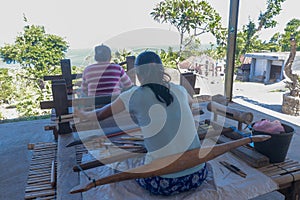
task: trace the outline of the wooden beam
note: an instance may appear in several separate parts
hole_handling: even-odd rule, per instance
[[[44,81],[50,81],[55,80],[64,79],[63,76],[64,75],[46,75],[48,76],[44,76]],[[80,74],[71,74],[72,80],[73,80],[77,79],[82,78],[82,73],[78,73]]]
[[[52,85],[52,91],[54,103],[55,113],[56,113],[56,117],[69,114],[68,103],[67,91],[66,84],[61,81],[55,82],[54,80],[54,82]],[[58,133],[61,134],[65,134],[73,132],[70,126],[70,122],[65,122],[61,123],[58,123]]]
[[[231,150],[231,152],[239,158],[247,163],[251,166],[255,168],[258,168],[263,167],[269,164],[269,158],[265,156],[254,150],[254,148],[249,148],[245,146],[241,146],[237,148]],[[234,141],[234,140],[231,139],[221,135],[218,139],[218,143],[226,143]]]
[[[71,99],[66,100],[68,107],[78,106],[91,107],[100,107],[109,103],[110,103],[118,97],[116,96],[97,96],[93,97],[86,97]],[[55,107],[54,101],[42,101],[44,102],[40,102],[40,105],[41,109],[50,109]]]
[[[239,0],[230,0],[229,22],[228,29],[227,50],[226,63],[225,84],[225,95],[228,102],[232,102],[232,95],[233,81],[235,62],[235,56],[236,42],[237,30],[238,18],[239,4]]]
[[[131,80],[134,85],[136,85],[136,74],[134,68],[135,56],[127,56],[126,59],[127,69],[127,73]]]
[[[180,76],[180,85],[182,85],[188,92],[192,97],[195,94],[199,94],[200,90],[200,88],[195,88],[196,78],[196,74],[192,73],[193,72],[190,72],[186,73],[181,73]]]

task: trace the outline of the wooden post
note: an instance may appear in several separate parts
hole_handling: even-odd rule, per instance
[[[193,97],[193,96],[195,93],[195,86],[196,78],[196,74],[195,74],[191,72],[186,72],[188,73],[181,73],[180,76],[180,85],[182,85],[187,90],[189,94]]]
[[[63,80],[59,80],[57,81],[53,80],[52,85],[52,90],[54,105],[56,116],[58,118],[63,115],[69,114],[68,107],[68,102],[66,84]],[[58,126],[58,133],[61,134],[71,133],[73,131],[72,130],[70,126],[70,122],[66,122],[60,123],[59,121]]]
[[[128,56],[126,57],[127,69],[127,73],[131,80],[134,85],[136,85],[136,79],[135,72],[134,68],[135,56]]]
[[[61,60],[61,66],[62,76],[66,83],[67,89],[68,94],[72,94],[72,76],[71,67],[71,63],[70,59],[65,59]]]
[[[228,27],[228,40],[227,45],[228,43],[227,50],[226,63],[225,84],[225,95],[228,102],[231,102],[232,100],[233,77],[234,73],[235,58],[236,40],[237,30],[238,16],[239,4],[239,0],[230,0],[229,24]]]

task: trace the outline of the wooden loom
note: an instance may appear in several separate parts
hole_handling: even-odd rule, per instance
[[[265,174],[271,178],[277,183],[278,183],[280,188],[279,191],[286,195],[287,199],[298,199],[300,178],[300,165],[298,162],[288,159],[282,163],[263,165],[265,166],[257,169],[260,170]],[[75,145],[76,154],[80,155],[88,150],[82,150],[83,145]],[[38,194],[38,191],[34,192],[28,192],[27,190],[26,195],[29,200],[33,196]],[[45,196],[44,191],[39,194],[44,196],[37,196],[43,199],[52,199]],[[81,199],[80,197],[74,196],[75,194],[70,195],[70,197],[64,199]],[[63,160],[58,159],[58,162],[65,162],[65,158],[69,159],[69,154],[65,154],[66,157],[63,158]],[[246,149],[253,153],[249,148],[242,146],[235,149],[236,150],[240,148]],[[56,195],[62,192],[54,190]],[[78,161],[80,161],[81,157],[76,156]],[[28,181],[30,182],[31,178],[28,177]],[[57,187],[62,187],[59,183]],[[241,158],[241,155],[236,155],[240,158]],[[50,167],[47,168],[51,171]],[[70,190],[66,190],[67,193]],[[46,159],[48,157],[43,157]],[[73,173],[76,174],[78,173]],[[40,184],[42,183],[37,183]],[[62,195],[57,195],[60,196]]]
[[[201,150],[197,149],[189,151],[179,155],[174,155],[159,159],[149,164],[110,176],[100,179],[89,184],[85,186],[78,186],[72,189],[71,192],[72,194],[86,191],[96,186],[125,180],[137,178],[142,178],[161,175],[175,172],[192,167],[212,159],[226,152],[249,143],[253,139],[247,138],[240,138],[240,139],[217,145],[215,147],[201,148]],[[224,112],[224,107],[218,104],[209,104],[208,109],[211,110],[214,108],[218,113],[225,115],[229,115],[233,119],[239,121],[239,129],[240,127],[240,123],[251,123],[253,117],[252,113],[247,113],[230,108]],[[254,137],[253,140],[257,142],[262,141],[270,138],[263,136],[261,137]],[[117,157],[116,159],[105,160],[105,162],[101,162],[108,164],[108,163],[117,161],[121,157]],[[100,161],[98,167],[102,164]],[[129,158],[127,156],[125,159]],[[75,171],[79,169],[74,169]],[[164,166],[163,168],[160,166]]]
[[[127,180],[139,178],[145,178],[154,176],[158,176],[166,174],[173,173],[186,169],[191,168],[200,164],[206,162],[215,158],[233,149],[246,144],[252,141],[257,142],[265,141],[271,137],[269,136],[259,135],[261,136],[255,136],[251,138],[245,138],[214,146],[215,147],[209,147],[190,150],[186,152],[165,157],[151,162],[151,163],[122,172],[109,176],[96,180],[84,186],[78,185],[69,192],[72,194],[88,191],[94,187],[106,184]]]

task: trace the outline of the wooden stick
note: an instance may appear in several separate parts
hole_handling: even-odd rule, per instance
[[[69,119],[75,118],[74,117],[74,115],[72,114],[65,114],[60,116],[59,116],[54,119],[56,120]]]
[[[52,188],[54,188],[56,184],[56,177],[55,166],[55,162],[56,161],[52,160],[51,171],[51,181],[50,181]]]
[[[131,158],[136,157],[140,155],[143,155],[147,152],[146,149],[137,149],[130,152],[126,152],[108,157],[102,159],[80,164],[78,168],[78,166],[74,166],[73,169],[74,172],[78,172],[82,169],[83,170],[85,170],[112,163],[125,160]]]
[[[219,144],[212,147],[207,147],[190,150],[186,152],[169,156],[155,160],[149,164],[148,164],[109,176],[99,179],[95,181],[84,186],[80,185],[73,188],[70,192],[71,194],[83,192],[87,191],[96,186],[133,179],[140,178],[144,178],[163,175],[178,172],[198,165],[204,163],[217,157],[233,149],[251,142],[259,142],[264,141],[270,138],[270,136],[263,135],[259,135],[251,138],[245,138],[223,144]]]
[[[230,119],[236,120],[236,121],[247,124],[247,125],[251,123],[253,119],[253,114],[250,112],[243,112],[243,111],[228,107],[218,103],[214,102],[210,102],[207,106],[208,111],[210,111],[214,113],[214,115],[221,115]]]
[[[65,146],[68,147],[69,147],[77,145],[82,144],[85,142],[92,140],[104,138],[109,138],[118,136],[129,133],[134,132],[141,131],[140,127],[133,127],[135,128],[131,128],[124,131],[119,131],[111,133],[105,133],[105,136],[99,136],[97,135],[88,137],[81,140],[76,140],[72,142]],[[211,137],[215,136],[220,135],[220,131],[221,131],[221,134],[228,133],[232,131],[232,129],[230,128],[224,128],[221,130],[219,131],[209,131],[207,134],[210,138]],[[202,139],[204,139],[206,136],[206,134],[200,134],[199,133],[199,138]]]
[[[76,145],[83,144],[85,142],[92,140],[104,138],[109,138],[114,137],[128,133],[140,131],[141,129],[139,127],[135,127],[124,131],[119,131],[111,133],[105,133],[105,135],[100,135],[102,136],[96,135],[85,138],[81,140],[76,140],[72,142],[65,146],[68,147],[74,146]]]
[[[225,161],[220,161],[219,163],[225,167],[229,170],[244,178],[246,178],[247,174],[244,172],[240,170],[240,169],[233,165]]]
[[[78,166],[74,166],[73,169],[74,172],[79,172],[81,167],[82,170],[84,170],[89,169],[97,167],[116,162],[119,162],[125,160],[129,158],[132,158],[137,156],[141,154],[133,154],[136,153],[145,153],[148,151],[145,149],[141,149],[131,152],[125,152],[124,154],[118,155],[113,155],[107,158],[103,159],[101,159],[101,162],[97,160],[96,161],[92,161],[78,165],[80,166],[80,169]],[[206,133],[208,134],[200,134],[198,135],[200,140],[202,140],[206,138],[212,137],[231,132],[233,130],[230,128],[223,128],[220,134],[220,131],[210,131]]]

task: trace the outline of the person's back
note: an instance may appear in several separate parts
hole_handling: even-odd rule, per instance
[[[173,96],[173,101],[168,106],[164,103],[159,101],[151,89],[147,87],[135,87],[121,94],[120,97],[124,103],[127,111],[135,116],[135,119],[141,128],[144,138],[144,143],[147,150],[145,164],[151,163],[154,160],[167,156],[183,152],[200,147],[200,142],[194,122],[193,116],[190,109],[188,99],[187,97],[188,93],[182,86],[169,83],[170,94]],[[191,174],[202,169],[204,165],[204,164],[179,172],[162,176],[166,178],[173,178]]]
[[[145,51],[138,56],[135,62],[135,66],[137,77],[141,83],[141,87],[134,87],[120,95],[119,98],[122,102],[124,109],[133,115],[136,122],[140,127],[144,138],[144,144],[147,150],[145,161],[146,164],[163,157],[185,152],[192,149],[200,148],[201,144],[195,127],[194,120],[190,106],[193,101],[183,86],[172,84],[167,80],[169,76],[166,76],[160,57],[155,52]],[[136,179],[137,183],[142,187],[154,194],[163,195],[171,195],[190,190],[199,187],[207,177],[207,171],[206,164],[204,163],[194,167],[173,173],[145,178]]]
[[[201,144],[195,127],[194,120],[191,110],[192,99],[187,92],[184,87],[170,83],[170,76],[164,73],[164,69],[161,59],[156,53],[149,51],[145,51],[139,55],[135,61],[135,71],[141,86],[136,86],[120,94],[117,99],[110,104],[92,112],[77,112],[76,115],[83,119],[89,120],[96,119],[100,121],[119,113],[125,111],[129,112],[134,122],[141,128],[141,132],[144,138],[144,144],[147,150],[145,161],[145,165],[163,157],[185,152],[192,149],[200,148]],[[137,183],[142,187],[154,194],[159,195],[172,195],[199,187],[207,177],[208,172],[206,166],[206,162],[202,164],[173,173],[136,179]]]
[[[132,86],[132,83],[129,77],[121,66],[117,64],[110,63],[111,57],[111,52],[108,46],[101,45],[96,47],[95,48],[95,59],[97,63],[88,66],[84,69],[81,88],[83,93],[88,96],[97,96],[116,95],[120,94],[121,90],[124,88],[128,88]]]

